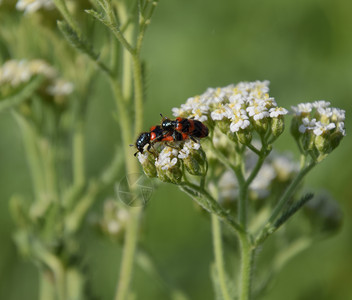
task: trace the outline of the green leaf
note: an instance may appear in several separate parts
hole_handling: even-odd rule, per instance
[[[33,93],[39,88],[42,83],[44,78],[40,76],[36,76],[38,77],[35,77],[31,80],[24,86],[13,94],[0,100],[0,112],[4,111],[4,110],[12,108],[18,105],[27,99],[30,98]]]
[[[284,223],[294,214],[304,205],[310,200],[312,199],[314,195],[312,193],[308,193],[302,197],[299,201],[291,205],[277,220],[274,224],[273,227],[275,231],[277,229]]]
[[[59,29],[62,33],[66,39],[71,45],[73,47],[79,51],[84,53],[91,57],[93,60],[97,60],[99,58],[99,54],[96,54],[93,49],[91,45],[86,41],[80,38],[78,34],[74,30],[73,28],[69,26],[69,24],[64,21],[58,21],[57,23]]]

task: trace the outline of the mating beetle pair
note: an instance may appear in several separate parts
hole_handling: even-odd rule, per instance
[[[135,145],[138,151],[134,155],[136,156],[138,152],[142,153],[144,152],[144,148],[148,143],[147,151],[149,151],[153,144],[157,142],[167,142],[182,141],[190,139],[197,142],[196,138],[202,138],[207,137],[209,132],[207,127],[201,122],[197,120],[190,119],[184,118],[179,117],[174,120],[164,117],[160,114],[162,118],[161,125],[152,126],[149,132],[144,132],[140,134],[136,141]]]

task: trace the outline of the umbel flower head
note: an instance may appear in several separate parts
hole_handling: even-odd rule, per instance
[[[284,116],[288,114],[288,110],[278,105],[275,99],[269,95],[269,81],[257,81],[253,82],[244,82],[216,88],[209,88],[202,94],[187,99],[186,103],[172,109],[174,117],[198,120],[210,129],[208,137],[201,139],[196,142],[189,139],[164,143],[160,140],[151,147],[146,146],[143,152],[137,155],[146,174],[151,177],[157,177],[163,181],[179,184],[183,180],[186,172],[191,175],[205,176],[209,165],[213,174],[219,179],[226,169],[219,167],[224,165],[224,160],[228,160],[225,165],[231,165],[235,167],[241,164],[236,157],[246,158],[246,149],[265,159],[271,151],[273,142],[284,132]],[[291,131],[305,156],[310,155],[315,162],[319,162],[338,145],[345,133],[344,127],[345,111],[330,107],[330,103],[325,101],[316,101],[312,103],[304,103],[293,107],[294,114]],[[251,179],[250,189],[255,199],[270,194],[269,187],[275,178],[285,178],[289,181],[297,171],[294,167],[289,174],[282,168],[276,168],[280,164],[287,163],[288,159],[281,158],[262,165],[260,170],[256,170],[258,176]],[[259,149],[255,144],[253,137],[259,138]],[[246,161],[242,164],[248,166],[243,171],[251,171]],[[203,150],[201,144],[206,148],[207,156]],[[267,177],[267,181],[264,185],[263,177]],[[219,160],[219,155],[224,157]]]
[[[269,81],[256,81],[254,82],[241,82],[236,85],[232,84],[221,88],[209,88],[201,95],[189,98],[180,108],[173,108],[173,112],[174,116],[191,118],[205,122],[211,127],[218,126],[223,133],[228,134],[230,138],[237,140],[243,144],[248,144],[251,140],[253,131],[256,131],[263,136],[269,129],[274,138],[283,133],[284,127],[282,119],[289,112],[284,108],[278,107],[275,99],[269,96]]]
[[[344,121],[345,119],[345,111],[338,108],[330,107],[330,102],[321,100],[310,103],[302,103],[296,106],[292,106],[294,116],[291,127],[291,132],[300,146],[301,151],[312,156],[312,158],[319,161],[325,158],[327,154],[328,154],[338,146],[341,140],[345,135]]]

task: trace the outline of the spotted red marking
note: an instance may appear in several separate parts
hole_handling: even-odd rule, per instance
[[[162,141],[173,141],[174,140],[172,136],[170,135],[168,136],[166,136],[162,138]]]

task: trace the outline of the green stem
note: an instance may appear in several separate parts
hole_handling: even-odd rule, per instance
[[[158,3],[158,0],[152,2],[147,16],[145,18],[142,13],[141,11],[139,16],[140,20],[139,19],[140,26],[140,30],[139,34],[137,38],[136,49],[136,53],[140,53],[141,48],[145,34],[147,28],[150,23],[152,16]]]
[[[132,135],[130,119],[128,111],[124,100],[119,82],[115,80],[111,80],[110,83],[113,91],[116,104],[117,108],[118,118],[122,139],[123,149],[126,165],[126,171],[129,173],[136,173],[139,171],[138,166],[135,159],[128,159],[131,155],[131,151],[130,146],[132,139]]]
[[[124,98],[128,103],[131,99],[132,85],[132,56],[129,50],[123,47],[122,56],[122,61],[123,65],[122,70],[122,93]],[[115,3],[118,7],[117,11],[119,18],[121,24],[127,24],[129,16],[127,11],[126,4],[122,1]],[[131,45],[132,44],[134,29],[134,24],[130,23],[125,29],[123,33],[127,42]]]
[[[34,129],[23,116],[13,111],[13,115],[19,126],[22,133],[24,145],[26,150],[27,159],[33,182],[34,189],[36,201],[44,200],[45,188],[45,183],[43,174],[41,161],[39,157],[38,149],[36,143],[37,136]]]
[[[53,273],[54,277],[54,281],[56,300],[67,300],[66,278],[65,271],[64,267],[61,261],[53,254],[49,251],[37,240],[33,240],[32,243],[34,252],[40,261],[43,261],[47,266]]]
[[[41,156],[43,163],[44,174],[46,186],[46,190],[47,196],[49,201],[57,202],[59,200],[58,189],[57,174],[55,157],[54,148],[48,139],[42,138],[38,140],[39,148]]]
[[[124,245],[122,257],[123,257],[121,266],[120,271],[119,279],[115,296],[114,300],[124,300],[128,298],[129,292],[129,288],[131,280],[132,274],[133,264],[136,250],[138,231],[140,218],[142,211],[141,206],[136,208],[130,209],[130,218],[126,228],[125,240]]]
[[[238,214],[238,218],[239,222],[244,229],[245,230],[246,230],[247,224],[247,196],[248,188],[246,185],[244,174],[245,173],[244,160],[243,150],[241,151],[238,146],[237,148],[236,146],[237,151],[236,154],[236,164],[234,168],[234,171],[238,182],[239,188]]]
[[[227,283],[226,272],[224,267],[223,254],[222,242],[221,229],[221,225],[219,219],[215,214],[211,214],[212,227],[213,241],[213,245],[215,261],[215,264],[217,271],[219,283],[221,290],[222,295],[224,300],[231,300],[231,297],[228,290]]]
[[[85,180],[85,175],[84,154],[84,144],[83,121],[79,121],[77,122],[73,137],[73,182],[74,186],[80,187],[84,184]]]
[[[135,121],[134,136],[138,135],[142,129],[143,123],[143,86],[142,71],[140,59],[136,54],[132,58],[133,62],[133,66],[134,86],[134,97]]]
[[[252,246],[248,236],[246,233],[241,233],[239,236],[240,243],[241,259],[241,263],[239,289],[239,300],[249,300],[251,296],[251,279],[253,264],[254,253],[254,249]]]
[[[52,283],[49,276],[50,276],[50,272],[43,270],[42,269],[39,276],[40,283],[39,300],[55,300],[55,291]]]

